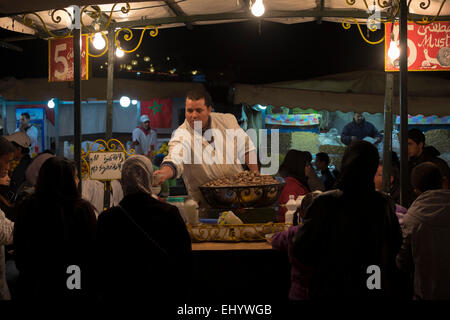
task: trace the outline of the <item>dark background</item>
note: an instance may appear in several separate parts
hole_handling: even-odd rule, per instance
[[[266,22],[251,21],[249,22],[196,26],[191,31],[184,27],[160,29],[157,38],[151,38],[147,30],[140,49],[116,60],[115,77],[170,81],[204,81],[216,102],[226,102],[229,86],[234,83],[247,83],[256,84],[305,79],[336,73],[370,69],[384,70],[384,42],[378,45],[368,45],[361,37],[355,24],[347,31],[339,23],[321,22],[311,22],[289,25]],[[48,69],[48,46],[46,40],[37,40],[18,41],[11,43],[24,49],[22,53],[0,47],[2,65],[0,77],[12,76],[16,78],[47,77]],[[91,77],[106,77],[106,68],[107,54],[99,58],[90,58]],[[135,48],[142,30],[136,30],[131,42],[121,41],[121,45],[127,49]],[[370,40],[375,41],[383,37],[384,29],[368,35]],[[1,39],[19,35],[3,29],[0,33]],[[130,72],[124,66],[131,63],[132,59],[138,62]],[[148,62],[143,61],[144,55],[152,59]],[[198,70],[197,76],[192,76],[192,70]],[[151,65],[156,69],[152,74],[149,70]],[[440,76],[444,76],[449,72],[440,72]],[[362,30],[366,36],[366,29],[363,25]]]

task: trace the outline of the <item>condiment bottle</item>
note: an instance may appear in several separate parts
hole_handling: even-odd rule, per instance
[[[288,224],[293,224],[293,217],[295,212],[297,208],[297,206],[294,195],[290,195],[289,197],[289,201],[286,203],[286,207],[288,211],[285,214],[285,223]]]
[[[198,206],[197,202],[190,197],[188,197],[188,198],[184,203],[184,213],[186,218],[186,222],[191,225],[195,225],[199,224]]]

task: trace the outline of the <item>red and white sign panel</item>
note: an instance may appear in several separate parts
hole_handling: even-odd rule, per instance
[[[49,39],[49,82],[72,81],[74,80],[74,73],[73,75],[74,62],[73,37],[69,37],[65,38]],[[87,42],[88,38],[86,34],[82,36],[81,61],[81,80],[88,80],[88,65]]]
[[[420,25],[410,22],[408,24],[408,71],[446,71],[450,70],[450,22],[437,22],[427,25]],[[385,71],[399,71],[399,58],[394,61],[388,56],[388,51],[391,41],[391,28],[394,34],[394,39],[399,45],[399,24],[395,23],[392,29],[392,23],[385,23]]]

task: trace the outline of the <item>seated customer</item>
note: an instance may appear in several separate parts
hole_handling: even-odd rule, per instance
[[[320,152],[316,154],[316,159],[315,164],[318,170],[320,170],[321,174],[321,179],[324,185],[325,191],[331,190],[335,188],[334,187],[336,180],[335,176],[331,173],[328,166],[329,166],[329,158],[328,154],[323,152]]]
[[[191,243],[189,234],[177,207],[158,201],[151,196],[151,190],[153,179],[153,170],[151,161],[147,157],[140,155],[129,157],[123,164],[121,180],[124,196],[119,205],[101,213],[98,219],[98,251],[99,265],[98,269],[99,293],[102,299],[109,300],[146,301],[155,306],[168,301],[173,302],[186,301],[187,281],[191,272]]]
[[[65,158],[53,157],[45,161],[40,170],[35,192],[18,205],[16,221],[14,230],[15,262],[19,271],[18,288],[18,297],[22,299],[45,300],[51,301],[65,299],[83,299],[92,297],[92,265],[95,242],[96,219],[92,205],[82,199],[77,188],[78,182],[76,166],[74,162]],[[70,272],[73,266],[79,266],[79,271]],[[73,282],[68,278],[74,274]],[[77,282],[76,272],[80,275]],[[76,287],[69,287],[68,283]]]
[[[418,197],[412,204],[404,218],[403,231],[403,244],[397,258],[397,266],[403,270],[414,272],[414,298],[429,300],[450,300],[450,191],[448,187],[448,182],[442,175],[438,166],[430,162],[424,162],[413,169],[411,177],[411,183]]]
[[[292,149],[288,151],[284,160],[279,169],[279,173],[285,180],[285,185],[278,199],[279,206],[278,213],[278,222],[285,222],[286,207],[284,206],[289,200],[289,196],[293,195],[295,201],[299,195],[304,195],[310,191],[308,187],[308,177],[310,170],[310,166],[307,154],[301,151]]]
[[[308,173],[308,187],[310,191],[325,191],[325,189],[324,185],[322,181],[318,176],[316,172],[313,168],[310,169]],[[312,154],[308,151],[303,151],[306,155],[309,166],[311,166],[312,158]]]

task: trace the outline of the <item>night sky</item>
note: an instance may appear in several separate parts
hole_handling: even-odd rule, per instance
[[[371,69],[383,70],[384,43],[373,46],[364,42],[355,25],[349,30],[342,29],[341,24],[325,22],[321,24],[312,22],[290,25],[285,25],[269,22],[249,22],[196,26],[191,31],[184,27],[165,29],[160,29],[158,37],[152,38],[146,33],[140,50],[128,55],[116,62],[115,76],[123,78],[135,78],[170,81],[191,81],[192,77],[191,70],[197,70],[205,76],[207,86],[213,93],[214,100],[226,100],[226,93],[230,84],[237,83],[252,83],[256,84],[312,78],[318,76],[343,72]],[[1,48],[2,64],[0,77],[13,76],[17,78],[36,77],[47,77],[48,69],[48,51],[47,42],[43,40],[16,41],[13,44],[23,48],[23,53]],[[94,77],[106,77],[106,54],[102,58],[90,58],[91,67]],[[133,71],[120,70],[120,64],[131,64],[131,60],[137,60],[139,65],[133,66]],[[135,47],[141,31],[136,31],[133,41],[129,43],[122,42],[122,46],[128,48]],[[372,41],[382,38],[383,30],[369,35]],[[4,39],[17,34],[1,30],[0,37]],[[149,73],[150,63],[155,67],[155,73]],[[144,63],[143,56],[149,56],[152,61]],[[173,75],[168,71],[176,69]],[[142,71],[138,76],[136,71]]]

